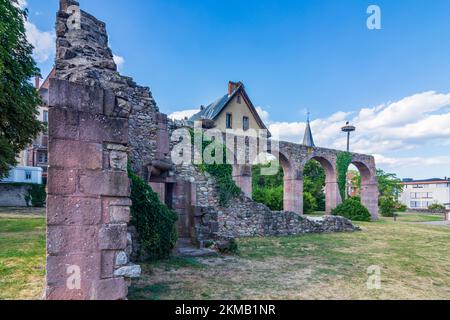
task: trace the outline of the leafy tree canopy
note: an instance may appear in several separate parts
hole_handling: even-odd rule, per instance
[[[16,0],[0,0],[0,178],[7,174],[11,166],[16,165],[16,157],[37,135],[45,127],[37,118],[37,107],[41,102],[38,94],[29,79],[40,73],[32,56],[33,47],[26,40],[24,22],[27,18],[27,12],[19,8]]]

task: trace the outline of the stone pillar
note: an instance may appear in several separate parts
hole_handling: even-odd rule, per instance
[[[252,199],[252,167],[249,165],[233,165],[233,179],[238,187],[239,187],[248,198]]]
[[[303,215],[303,179],[288,179],[290,178],[284,180],[284,211],[292,212]]]
[[[124,276],[129,276],[130,270],[139,271],[138,266],[130,266],[125,252],[127,245],[127,224],[130,220],[130,185],[127,168],[128,118],[112,117],[116,99],[112,92],[93,87],[52,79],[50,84],[49,119],[49,163],[47,213],[47,258],[45,298],[49,300],[121,300],[127,298],[127,282]]]
[[[379,208],[378,204],[379,198],[379,193],[378,186],[376,182],[370,182],[366,183],[362,182],[361,189],[361,203],[368,209],[371,214],[373,220],[375,221],[379,219]]]
[[[332,212],[332,210],[336,208],[342,202],[339,190],[338,182],[335,180],[329,180],[331,181],[326,181],[325,189],[326,199],[326,212],[329,216]]]

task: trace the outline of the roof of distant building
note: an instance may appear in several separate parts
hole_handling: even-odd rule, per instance
[[[443,179],[439,178],[433,178],[429,179],[417,180],[406,178],[408,179],[403,179],[402,184],[433,184],[450,183],[450,178],[447,178],[447,177]]]
[[[267,128],[260,117],[256,109],[252,103],[245,90],[243,83],[241,82],[236,83],[230,82],[230,84],[234,84],[235,88],[227,94],[221,97],[206,107],[202,107],[200,111],[189,119],[190,122],[199,121],[205,119],[211,120],[215,120],[228,105],[239,92],[242,95],[259,126],[264,129],[268,129]]]

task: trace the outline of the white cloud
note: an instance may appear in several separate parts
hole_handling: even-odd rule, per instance
[[[33,53],[34,57],[37,62],[42,63],[48,61],[54,54],[56,50],[56,37],[55,32],[51,31],[42,31],[38,29],[36,25],[28,21],[25,21],[26,35],[28,41],[33,45],[34,49]]]
[[[38,29],[36,25],[29,21],[24,21],[25,30],[27,39],[30,44],[34,46],[33,55],[36,61],[40,63],[46,62],[55,53],[56,49],[56,35],[54,31],[42,31]],[[16,5],[23,10],[28,6],[27,0],[18,0]]]
[[[113,55],[114,62],[115,62],[119,71],[121,71],[122,68],[125,62],[125,59],[121,56],[117,55]]]
[[[263,122],[266,123],[270,122],[269,121],[269,112],[268,112],[264,110],[261,107],[257,107],[255,108],[258,113],[258,114]]]
[[[388,166],[394,168],[401,168],[406,166],[409,167],[420,167],[422,168],[426,166],[431,166],[450,165],[450,156],[425,157],[398,157],[400,158],[387,157],[379,154],[375,154],[374,156],[378,165],[383,165]]]
[[[27,1],[28,0],[18,0],[16,4],[15,2],[14,5],[15,5],[21,9],[22,9],[22,10],[26,8],[28,4]]]
[[[185,117],[189,118],[191,117],[200,111],[200,110],[197,109],[193,110],[194,109],[190,110],[178,111],[173,113],[168,116],[170,119],[177,120],[181,120],[185,119]]]

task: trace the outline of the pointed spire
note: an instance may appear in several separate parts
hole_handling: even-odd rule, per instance
[[[307,124],[304,137],[303,144],[305,146],[313,148],[315,146],[311,129],[310,122],[310,113],[308,110],[307,115]]]

